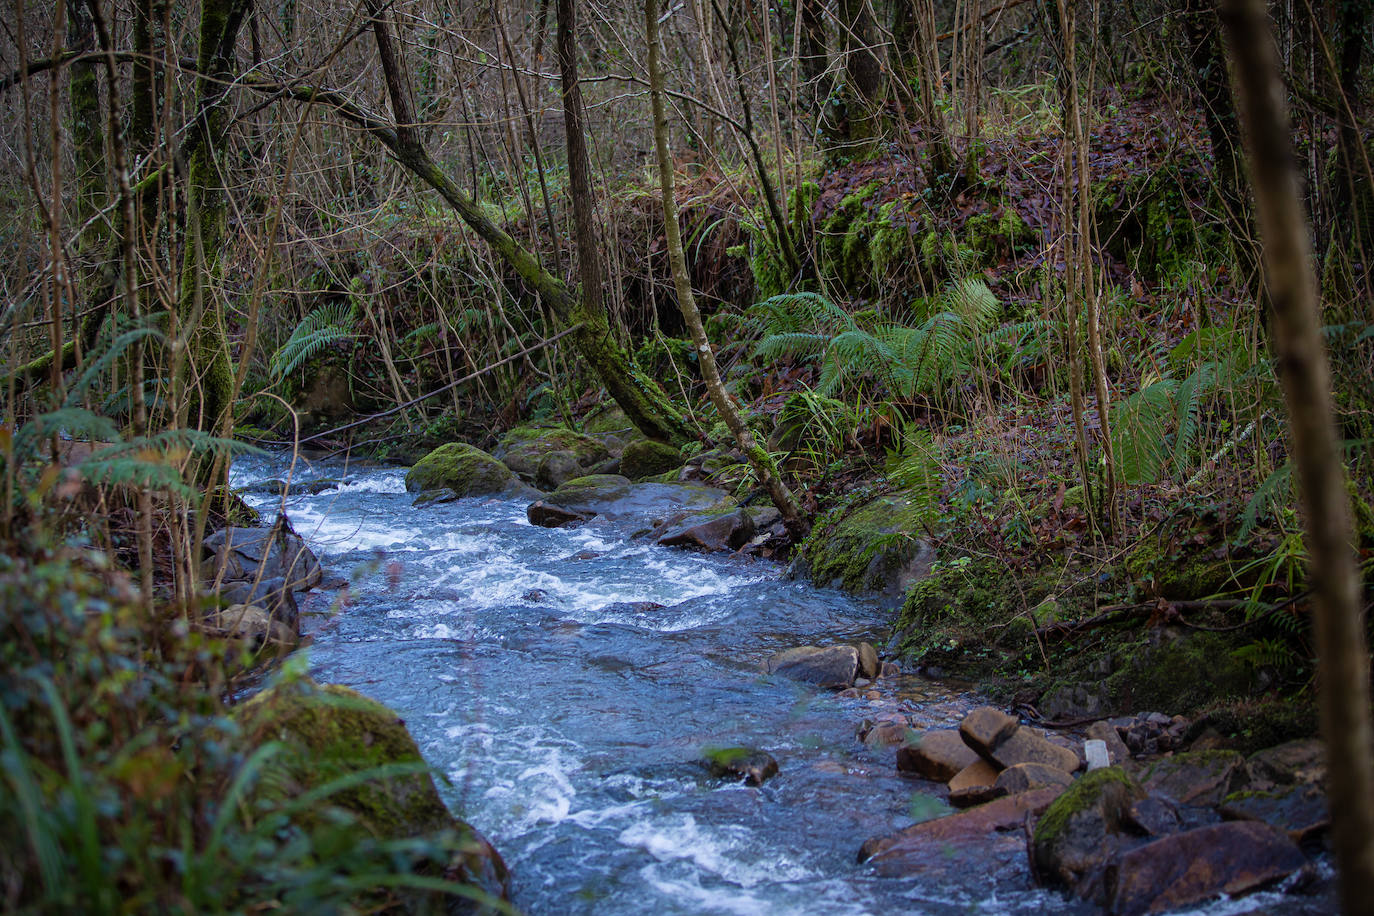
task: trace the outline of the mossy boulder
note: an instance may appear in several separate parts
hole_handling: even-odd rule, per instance
[[[306,831],[337,817],[339,811],[378,840],[433,839],[429,862],[412,863],[417,869],[456,880],[497,899],[506,899],[508,874],[502,858],[480,834],[447,810],[403,721],[392,710],[342,685],[319,685],[307,680],[267,689],[239,707],[234,716],[251,748],[277,741],[281,749],[270,757],[256,790],[260,799],[275,801],[295,799],[333,783],[343,782],[345,787],[325,794],[317,804],[303,808],[293,816],[293,824]],[[407,909],[426,911],[434,908],[423,899],[412,899]],[[355,781],[361,774],[380,769],[376,776]],[[446,898],[445,904],[461,904],[457,898]],[[435,854],[443,854],[443,861],[432,861]]]
[[[934,549],[919,537],[925,512],[920,504],[899,496],[884,496],[838,510],[821,519],[801,548],[801,564],[816,584],[839,587],[852,592],[875,594],[881,599],[895,605],[911,586],[930,572],[934,559]]]
[[[528,508],[527,513],[532,524],[554,527],[596,519],[619,529],[633,537],[662,533],[671,526],[691,516],[724,513],[735,508],[735,502],[728,494],[716,488],[692,483],[635,483],[621,475],[590,475],[570,480]]]
[[[517,427],[503,435],[492,455],[528,483],[535,481],[541,462],[550,454],[562,452],[570,455],[585,473],[610,457],[610,452],[603,443],[594,438],[564,427]]]
[[[1032,861],[1037,874],[1044,882],[1080,889],[1102,870],[1113,856],[1127,846],[1135,845],[1130,828],[1132,806],[1146,797],[1146,793],[1120,767],[1106,767],[1087,773],[1060,795],[1048,808],[1034,828],[1031,844]]]
[[[621,456],[620,473],[634,482],[666,473],[682,466],[683,461],[680,449],[670,444],[648,439],[640,439],[627,444]]]
[[[505,464],[478,448],[462,443],[449,443],[436,449],[418,461],[407,473],[405,480],[407,491],[418,492],[448,488],[460,497],[498,495],[513,492],[517,483],[514,473]]]
[[[1006,207],[999,212],[995,210],[976,214],[967,219],[963,232],[964,242],[968,249],[976,253],[983,266],[995,265],[1000,261],[1009,260],[1034,248],[1039,241],[1039,234],[1029,227],[1014,208]]]
[[[1174,600],[1192,600],[1206,597],[1238,584],[1233,576],[1236,564],[1227,554],[1224,544],[1219,545],[1194,543],[1194,538],[1180,535],[1179,530],[1172,529],[1146,536],[1125,555],[1125,569],[1144,590],[1159,597]]]

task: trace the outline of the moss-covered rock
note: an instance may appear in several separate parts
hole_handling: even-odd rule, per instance
[[[1224,553],[1224,545],[1204,547],[1184,542],[1192,540],[1176,528],[1154,533],[1142,539],[1125,556],[1124,567],[1145,592],[1171,600],[1192,600],[1207,597],[1238,584],[1234,577],[1235,563]],[[1216,556],[1219,548],[1223,555]]]
[[[1033,249],[1039,241],[1038,233],[1029,227],[1013,207],[1005,207],[1000,212],[993,210],[970,216],[965,224],[963,232],[964,243],[969,250],[976,253],[982,266],[994,265],[1000,261],[1011,259]]]
[[[1101,869],[1127,838],[1127,822],[1132,803],[1144,798],[1145,792],[1120,767],[1108,767],[1089,772],[1073,784],[1051,804],[1034,829],[1031,845],[1034,866],[1041,879],[1053,883],[1073,887]]]
[[[910,586],[928,573],[934,560],[934,550],[919,536],[927,508],[901,496],[881,497],[835,511],[820,520],[801,548],[801,562],[812,579],[819,584],[837,586],[852,592],[870,592],[895,605]]]
[[[460,496],[497,495],[512,491],[516,478],[510,468],[490,455],[470,445],[462,443],[450,443],[432,451],[413,466],[407,473],[405,480],[407,490],[411,492],[448,488]]]
[[[620,473],[634,482],[666,473],[682,466],[682,457],[680,449],[670,444],[647,439],[642,439],[627,443],[621,456]]]
[[[267,689],[240,707],[234,716],[251,748],[277,741],[281,749],[269,759],[256,791],[261,796],[279,800],[294,799],[337,782],[343,786],[296,812],[292,821],[306,830],[330,817],[328,810],[341,810],[379,841],[434,837],[437,848],[453,852],[453,858],[421,868],[469,885],[495,898],[506,899],[507,870],[499,855],[482,836],[447,810],[403,721],[390,709],[338,684],[319,686],[308,680]],[[427,911],[424,901],[411,901],[413,909]],[[359,780],[360,775],[376,770],[376,775]]]
[[[610,457],[609,449],[599,440],[563,427],[518,427],[503,435],[492,455],[512,471],[528,482],[535,480],[541,461],[554,452],[568,452],[585,472]]]

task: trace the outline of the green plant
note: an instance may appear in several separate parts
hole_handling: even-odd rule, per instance
[[[279,380],[292,372],[332,343],[354,339],[355,311],[351,303],[343,301],[335,301],[315,308],[298,323],[287,340],[271,357],[269,369],[273,377]]]

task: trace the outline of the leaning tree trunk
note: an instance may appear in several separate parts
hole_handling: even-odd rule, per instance
[[[659,57],[658,0],[645,0],[645,19],[648,48],[648,65],[654,134],[669,260],[680,309],[696,349],[709,397],[781,514],[788,531],[797,541],[806,535],[809,526],[794,497],[781,478],[776,465],[767,450],[758,445],[724,386],[694,298],[683,250],[674,193],[673,167],[667,139],[667,119],[663,98],[663,75]],[[570,4],[571,0],[560,0],[560,6]]]
[[[1269,301],[1273,310],[1272,341],[1278,357],[1291,429],[1291,446],[1298,473],[1310,556],[1322,728],[1328,749],[1330,777],[1329,801],[1343,910],[1348,916],[1374,913],[1374,773],[1371,767],[1370,663],[1360,606],[1360,584],[1354,552],[1349,502],[1332,409],[1329,371],[1320,333],[1319,305],[1308,224],[1300,195],[1285,96],[1264,0],[1224,0],[1220,10],[1229,38],[1240,105],[1247,131],[1251,180],[1254,188]]]
[[[636,368],[614,337],[601,302],[577,297],[564,283],[541,266],[534,256],[485,215],[477,203],[437,166],[419,140],[414,127],[413,104],[389,30],[381,15],[382,5],[376,0],[368,0],[378,52],[393,111],[394,124],[388,125],[335,94],[296,83],[289,87],[271,83],[270,91],[282,91],[294,98],[331,105],[341,116],[362,127],[386,146],[396,161],[438,192],[469,226],[531,287],[562,324],[575,328],[572,339],[583,357],[633,424],[648,437],[680,446],[696,439],[687,424],[655,381]],[[257,83],[257,88],[268,88],[269,84]]]
[[[194,428],[218,434],[225,432],[232,402],[233,380],[223,315],[217,285],[223,273],[223,250],[227,229],[227,204],[224,183],[225,166],[221,143],[228,119],[222,103],[233,76],[234,55],[238,34],[251,0],[205,0],[201,13],[196,89],[196,112],[188,171],[188,211],[177,315],[187,340],[185,368],[177,361],[173,368],[174,376],[189,370]]]

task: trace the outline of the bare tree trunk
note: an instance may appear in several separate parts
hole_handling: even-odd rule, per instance
[[[682,246],[674,193],[674,174],[667,136],[667,119],[663,96],[663,74],[659,57],[658,0],[645,0],[645,21],[648,46],[648,65],[655,143],[663,207],[668,255],[680,309],[696,349],[709,397],[781,514],[788,532],[798,541],[808,532],[809,525],[790,491],[780,477],[776,464],[766,450],[758,445],[724,386],[696,304]],[[559,0],[560,4],[570,4],[572,0]]]
[[[1322,727],[1328,750],[1330,777],[1329,801],[1343,910],[1346,916],[1374,913],[1374,769],[1369,764],[1374,734],[1370,720],[1370,661],[1360,609],[1360,583],[1354,554],[1349,502],[1332,409],[1329,371],[1320,333],[1319,304],[1307,218],[1300,198],[1286,102],[1264,0],[1223,0],[1220,13],[1228,35],[1240,105],[1247,134],[1251,181],[1254,188],[1268,295],[1273,311],[1272,332],[1288,408],[1293,456],[1298,470],[1310,554]]]
[[[580,353],[633,424],[649,438],[680,445],[696,439],[687,424],[655,381],[637,369],[614,337],[601,301],[579,300],[561,280],[542,267],[532,254],[486,216],[481,207],[438,167],[418,139],[413,128],[413,106],[386,22],[382,19],[380,2],[368,0],[379,57],[393,110],[393,124],[388,124],[334,93],[298,83],[287,85],[249,80],[247,84],[305,101],[325,104],[384,144],[397,162],[434,189],[527,285],[536,293],[559,321],[576,330],[572,337]]]

